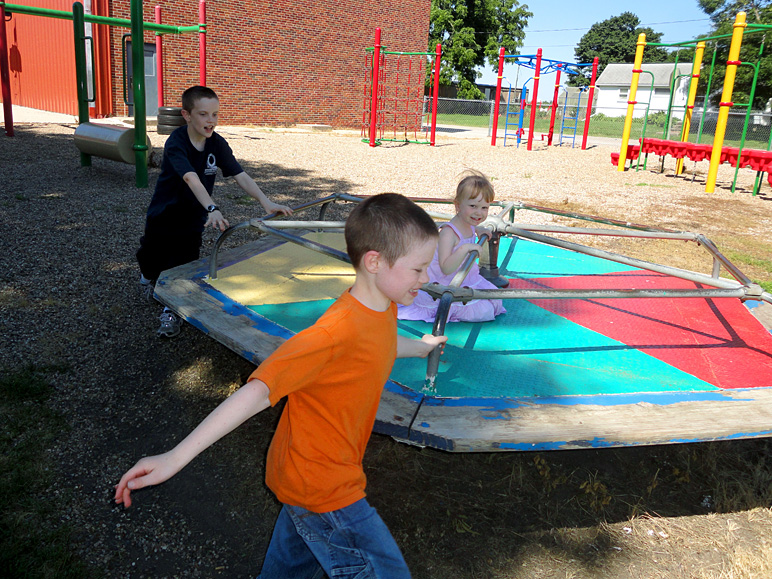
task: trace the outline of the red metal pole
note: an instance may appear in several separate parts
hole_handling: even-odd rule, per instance
[[[199,84],[202,86],[206,86],[206,9],[206,4],[205,0],[200,0],[199,5]]]
[[[377,27],[375,31],[375,41],[373,55],[372,82],[371,109],[369,144],[372,148],[376,146],[377,105],[378,99],[378,87],[381,41],[381,28]]]
[[[595,86],[599,61],[598,57],[595,57],[593,61],[592,73],[588,96],[588,101],[587,110],[583,132],[582,150],[586,149],[589,128],[592,111]]]
[[[553,137],[554,129],[554,124],[555,120],[558,101],[559,90],[561,74],[561,64],[557,70],[556,80],[552,104],[551,111],[551,115],[548,136],[548,146],[551,146]]]
[[[540,47],[537,51],[533,91],[533,95],[529,126],[529,133],[527,145],[527,149],[528,151],[532,150],[532,144],[533,140],[536,114],[538,106],[538,98],[539,80],[541,69],[542,50]]]
[[[157,92],[158,108],[164,106],[163,62],[163,36],[157,33],[155,42],[156,44],[156,52],[157,84]],[[154,7],[155,23],[162,24],[162,11],[161,6]]]
[[[438,95],[439,89],[439,82],[441,63],[442,48],[440,43],[437,43],[436,47],[435,60],[434,83],[433,89],[432,110],[431,136],[430,141],[431,146],[435,146],[435,138],[437,118]]]
[[[504,47],[501,47],[499,53],[498,72],[496,94],[494,106],[492,133],[491,146],[495,146],[497,133],[499,112],[501,93],[503,74],[503,70],[505,51]]]
[[[4,5],[0,5],[0,82],[4,113],[4,123],[6,135],[10,137],[14,136],[11,94],[9,65],[5,13]]]

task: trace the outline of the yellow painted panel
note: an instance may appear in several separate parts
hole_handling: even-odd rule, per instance
[[[354,283],[354,270],[349,264],[292,243],[284,243],[276,247],[220,270],[216,280],[209,280],[210,284],[233,300],[246,305],[276,304],[319,300],[329,298],[336,298]],[[345,252],[345,241],[341,233],[309,233],[306,238]]]

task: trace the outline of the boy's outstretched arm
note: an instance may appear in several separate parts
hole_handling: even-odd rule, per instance
[[[285,215],[291,215],[293,212],[291,208],[287,206],[278,204],[270,200],[262,191],[254,180],[245,171],[235,176],[235,180],[244,191],[259,202],[268,214],[275,213],[281,213]]]
[[[447,336],[435,336],[428,334],[424,334],[420,340],[408,338],[400,335],[397,336],[397,358],[417,357],[425,358],[438,346],[443,346],[447,341]]]
[[[183,179],[189,187],[200,204],[205,208],[211,205],[216,205],[198,176],[193,170],[183,175]],[[209,214],[205,224],[205,228],[210,226],[221,231],[225,231],[229,227],[229,223],[224,217],[221,211],[217,210]]]
[[[259,380],[251,380],[226,399],[213,411],[184,439],[170,451],[163,454],[143,458],[133,467],[123,475],[115,490],[115,502],[126,507],[131,507],[131,491],[159,484],[171,478],[201,452],[256,414],[270,406],[269,390],[265,383]]]

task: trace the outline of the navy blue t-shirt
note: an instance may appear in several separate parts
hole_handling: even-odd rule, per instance
[[[232,150],[224,138],[215,132],[211,137],[206,139],[204,151],[197,150],[190,141],[186,125],[175,130],[168,138],[165,145],[161,172],[147,212],[148,221],[159,219],[173,219],[175,228],[202,230],[208,214],[183,179],[183,175],[192,171],[196,173],[207,191],[212,196],[217,170],[220,169],[224,177],[234,176],[244,171],[233,155]]]

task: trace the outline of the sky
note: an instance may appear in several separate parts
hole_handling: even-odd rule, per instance
[[[535,55],[538,48],[543,48],[543,58],[562,61],[575,62],[574,50],[581,38],[592,25],[625,12],[631,12],[640,18],[640,26],[652,28],[656,32],[662,33],[662,42],[669,43],[691,40],[698,35],[708,33],[711,29],[709,17],[698,8],[697,0],[619,0],[612,2],[593,0],[520,0],[521,5],[525,4],[533,14],[527,26],[524,45],[519,52],[524,55]],[[514,87],[517,76],[517,86],[522,86],[524,80],[533,76],[533,70],[522,68],[518,76],[516,65],[505,65],[504,72],[505,81],[503,86],[507,86],[507,80]],[[540,77],[539,100],[551,100],[554,92],[555,73]],[[486,68],[478,82],[496,85],[497,72]]]

